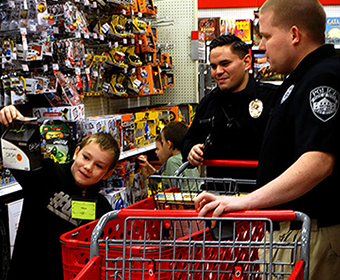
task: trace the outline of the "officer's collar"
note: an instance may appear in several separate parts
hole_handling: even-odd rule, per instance
[[[298,65],[295,69],[289,76],[287,79],[291,80],[292,79],[299,79],[306,73],[306,69],[310,69],[315,63],[316,62],[330,56],[336,55],[335,50],[333,45],[326,44],[321,46],[312,52],[307,55]]]
[[[241,98],[244,94],[251,95],[255,94],[254,90],[253,89],[255,85],[255,81],[253,77],[249,74],[249,79],[247,84],[245,88],[237,92],[232,93],[223,91],[219,88],[218,94],[223,96],[224,97],[237,98]]]

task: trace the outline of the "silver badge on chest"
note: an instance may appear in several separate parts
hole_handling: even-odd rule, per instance
[[[261,100],[257,99],[256,99],[252,101],[251,101],[249,105],[249,113],[252,118],[257,118],[262,114],[263,110],[263,102]]]

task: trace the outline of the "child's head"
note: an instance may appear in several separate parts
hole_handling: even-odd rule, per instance
[[[108,134],[104,133],[98,133],[84,137],[75,151],[74,156],[74,163],[72,164],[71,171],[77,185],[84,187],[92,185],[103,179],[107,179],[112,173],[113,169],[117,163],[120,154],[120,150],[118,145],[114,138]]]
[[[180,151],[182,149],[184,138],[188,130],[188,125],[183,122],[175,121],[173,121],[169,123],[163,128],[161,135],[162,135],[162,139],[163,147],[166,143],[169,145],[169,149],[174,150]]]

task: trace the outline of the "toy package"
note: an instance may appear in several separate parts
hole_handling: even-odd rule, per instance
[[[340,17],[328,17],[326,20],[326,26],[325,35],[325,39],[327,44],[340,44]]]
[[[139,169],[137,160],[132,159],[130,160],[126,160],[118,162],[115,168],[115,170],[123,179],[126,192],[126,196],[125,201],[128,205],[135,203],[143,199],[147,198],[148,194],[147,181],[148,181],[146,177]]]
[[[69,162],[71,155],[72,140],[70,130],[68,125],[64,123],[55,123],[51,124],[45,124],[40,126],[40,131],[42,142],[42,150],[45,157],[50,157],[56,162],[61,164]]]
[[[239,19],[235,20],[235,35],[241,39],[243,41],[247,42],[251,42],[252,40],[252,20],[248,19]]]
[[[35,170],[41,168],[41,161],[42,157],[41,153],[40,140],[39,126],[34,119],[27,118],[19,121],[14,121],[6,130],[2,136],[1,140],[1,144],[3,164],[5,168],[22,170],[29,171]]]
[[[50,107],[32,108],[33,116],[37,117],[39,122],[42,122],[46,120],[56,121],[54,120],[67,121],[77,121],[84,120],[85,118],[85,111],[84,106],[85,105],[82,104],[75,106],[68,106]]]
[[[122,118],[122,151],[126,151],[131,150],[136,148],[135,133],[135,117],[133,113],[132,113],[121,114]]]
[[[254,53],[254,76],[256,80],[266,81],[270,81],[283,80],[284,76],[280,74],[277,74],[271,71],[269,62],[268,62],[267,58],[263,52],[259,52],[261,53]]]
[[[215,38],[219,37],[220,33],[220,25],[219,27],[220,22],[220,18],[216,18],[218,17],[214,18],[199,18],[198,21],[198,30],[204,32],[206,41],[210,41]]]
[[[106,126],[106,131],[115,139],[121,149],[122,145],[122,119],[121,115],[117,115],[119,114],[115,115],[105,115],[103,116],[107,123]]]

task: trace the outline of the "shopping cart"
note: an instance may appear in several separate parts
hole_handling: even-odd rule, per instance
[[[175,173],[174,176],[169,176],[155,175],[149,176],[149,186],[153,195],[155,206],[158,209],[193,209],[194,205],[193,200],[198,194],[204,190],[208,190],[217,194],[230,195],[241,195],[245,193],[239,188],[240,185],[244,186],[247,185],[251,186],[256,184],[256,179],[217,178],[201,177],[183,177],[183,173],[186,169],[191,167],[189,162],[185,162]],[[258,163],[257,161],[243,160],[204,160],[203,166],[247,168],[256,168]],[[166,185],[170,185],[171,188],[165,190],[162,186],[164,181],[168,181]]]
[[[210,226],[212,218],[199,218],[194,208],[193,198],[208,186],[209,190],[231,195],[242,195],[238,188],[239,183],[255,184],[255,180],[248,180],[225,178],[189,178],[181,176],[181,172],[188,167],[185,163],[174,176],[150,176],[150,180],[170,179],[172,187],[166,190],[156,188],[155,195],[119,211],[112,212],[102,217],[99,222],[95,221],[64,234],[61,238],[63,257],[64,280],[78,279],[218,279],[288,279],[308,279],[309,219],[303,214],[290,211],[252,211],[226,214],[217,220],[217,226],[212,230]],[[273,222],[298,220],[302,222],[303,238],[292,243],[273,241]],[[289,262],[273,261],[272,256],[278,250],[290,250],[293,257],[301,250],[300,257]],[[257,162],[223,161],[214,161],[206,164],[222,166],[256,167]],[[190,190],[183,191],[183,189],[190,184]]]
[[[124,209],[108,213],[102,217],[93,229],[90,242],[86,241],[90,248],[90,254],[86,263],[78,274],[71,279],[65,272],[65,279],[83,280],[88,279],[182,279],[275,279],[308,280],[310,220],[304,213],[289,211],[247,211],[224,214],[221,218],[199,217],[195,210],[158,210]],[[273,237],[273,224],[278,221],[296,221],[301,222],[302,238],[293,242],[274,242]],[[289,262],[273,261],[273,256],[277,250],[288,250],[294,258]],[[178,236],[176,228],[182,221],[189,222],[188,235],[184,236]],[[80,230],[75,230],[64,237],[64,243],[74,244]],[[223,232],[225,222],[231,226],[231,235],[226,237]],[[217,220],[217,225],[213,231],[209,227],[211,220]],[[196,230],[195,226],[199,221],[202,229]],[[81,244],[78,249],[81,250],[85,244]]]

